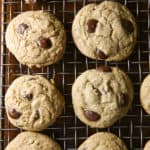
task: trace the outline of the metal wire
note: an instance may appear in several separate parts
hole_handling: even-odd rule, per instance
[[[25,5],[23,0],[3,0],[2,3],[1,28],[1,48],[0,83],[0,96],[1,100],[0,113],[0,120],[2,124],[0,131],[2,134],[0,141],[1,146],[0,149],[4,149],[4,148],[11,140],[15,135],[21,131],[10,124],[5,113],[4,98],[5,93],[8,87],[14,79],[23,74],[40,74],[48,78],[54,78],[58,87],[63,93],[65,96],[66,102],[63,114],[62,114],[54,125],[43,131],[43,133],[48,135],[55,139],[61,145],[62,149],[67,150],[76,149],[87,137],[96,132],[101,131],[106,131],[113,132],[124,140],[130,150],[142,150],[145,143],[150,137],[150,132],[149,128],[150,122],[150,116],[145,113],[141,107],[139,101],[139,90],[141,82],[146,75],[150,73],[150,0],[117,0],[128,7],[132,11],[136,18],[138,24],[139,30],[139,35],[135,49],[131,57],[125,61],[119,62],[112,62],[107,64],[113,66],[117,66],[119,67],[129,74],[133,82],[135,90],[135,94],[134,101],[132,107],[130,111],[123,119],[119,120],[116,124],[109,128],[105,129],[92,129],[79,121],[74,114],[71,102],[71,87],[73,82],[80,73],[87,69],[95,68],[101,64],[106,63],[102,61],[95,61],[88,58],[82,55],[75,46],[72,39],[71,34],[71,29],[72,21],[78,10],[85,5],[91,2],[100,2],[104,0],[48,0],[46,5],[43,4],[39,6],[33,7]],[[26,10],[30,10],[41,9],[46,10],[54,14],[62,21],[65,26],[68,38],[66,52],[62,60],[54,65],[40,69],[33,70],[18,63],[14,58],[10,52],[6,49],[4,37],[6,27],[9,21],[15,16]]]

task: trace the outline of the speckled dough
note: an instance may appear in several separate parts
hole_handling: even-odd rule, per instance
[[[105,132],[101,132],[94,134],[91,136],[85,141],[84,141],[78,149],[79,150],[127,150],[127,148],[125,144],[120,138],[115,135],[111,133]]]
[[[52,64],[59,60],[62,56],[64,53],[66,41],[66,36],[63,25],[61,23],[55,16],[49,13],[41,11],[28,11],[19,15],[12,20],[9,24],[6,31],[6,43],[7,47],[17,59],[20,63],[26,65],[30,67],[34,66],[36,67],[40,67]],[[45,41],[42,41],[42,48],[40,45],[38,40],[42,38],[45,38],[49,40]]]
[[[130,80],[126,74],[118,68],[114,67],[102,66],[97,69],[98,70],[94,69],[88,70],[81,74],[76,80],[73,85],[72,90],[72,98],[73,102],[74,110],[79,119],[86,124],[92,127],[104,128],[113,125],[116,121],[124,116],[128,111],[131,105],[133,98],[133,89],[132,84]]]
[[[47,136],[39,133],[29,132],[23,132],[19,134],[8,144],[8,145],[5,150],[61,150],[60,146],[53,140]]]
[[[104,59],[107,61],[118,61],[122,60],[126,58],[130,55],[133,50],[134,46],[136,42],[137,32],[137,28],[135,20],[133,16],[129,10],[123,5],[117,2],[107,1],[105,1],[99,4],[89,4],[81,9],[77,14],[74,20],[72,28],[72,32],[73,38],[77,46],[81,52],[84,55],[93,59],[97,59],[99,60]],[[92,21],[89,26],[88,24],[90,19],[94,19],[96,21]]]
[[[141,86],[140,93],[140,98],[141,104],[145,111],[149,114],[150,114],[150,75],[148,75],[144,80]]]
[[[144,147],[144,150],[150,150],[150,140],[148,141],[147,142]]]
[[[13,125],[17,127],[25,130],[38,131],[42,130],[53,124],[62,111],[64,104],[64,98],[56,88],[53,80],[48,81],[48,80],[43,77],[39,75],[31,76],[33,75],[24,75],[14,80],[13,82],[8,89],[6,94],[5,97],[5,103],[7,115],[9,120]]]

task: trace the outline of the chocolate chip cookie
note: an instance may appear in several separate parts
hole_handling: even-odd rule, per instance
[[[8,144],[8,145],[5,150],[61,150],[60,146],[53,140],[47,136],[39,133],[31,132],[23,132],[19,134]]]
[[[127,150],[127,148],[125,144],[120,138],[115,135],[111,133],[105,132],[101,132],[94,134],[91,136],[85,141],[84,141],[78,149],[79,150]]]
[[[81,53],[90,58],[99,60],[114,61],[118,61],[122,60],[126,58],[132,53],[134,46],[136,42],[137,34],[137,26],[135,20],[135,19],[129,10],[123,5],[117,2],[107,1],[105,1],[99,4],[89,4],[81,9],[77,14],[73,22],[72,31],[73,38],[75,43],[81,52]]]
[[[114,67],[102,66],[100,68],[88,70],[83,73],[77,78],[72,87],[72,97],[73,105],[75,113],[80,120],[86,124],[92,127],[104,128],[109,127],[114,124],[117,120],[123,117],[128,111],[131,105],[133,98],[133,87],[131,82],[128,76],[122,71],[118,68]]]
[[[41,2],[41,0],[23,0],[26,2],[24,3],[31,4],[35,4]]]
[[[64,99],[60,92],[56,89],[54,81],[52,80],[49,81],[43,77],[39,75],[24,75],[14,80],[13,82],[8,89],[5,96],[5,103],[7,115],[10,122],[15,126],[22,129],[26,130],[35,131],[39,131],[44,129],[53,124],[62,111],[64,104]]]
[[[150,150],[150,140],[148,141],[147,142],[144,147],[144,150]]]
[[[32,5],[37,4],[41,4],[42,2],[46,2],[48,0],[24,0],[26,4],[31,4]]]
[[[140,98],[141,104],[145,111],[149,114],[150,114],[150,84],[149,86],[150,80],[150,75],[148,75],[144,80],[141,86],[140,93]]]
[[[52,64],[56,62],[63,56],[65,48],[66,42],[66,36],[63,25],[61,23],[55,16],[49,13],[42,11],[28,11],[19,15],[12,20],[9,24],[6,31],[6,43],[7,47],[12,53],[20,63],[28,66],[31,67],[36,66],[34,67],[39,67],[46,66]]]

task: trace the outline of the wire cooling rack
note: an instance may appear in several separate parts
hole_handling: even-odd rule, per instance
[[[0,109],[1,116],[0,117],[0,121],[1,125],[0,130],[1,135],[0,139],[1,149],[3,150],[4,148],[21,130],[14,127],[10,124],[7,118],[5,111],[4,100],[4,96],[7,89],[13,80],[23,74],[41,74],[49,79],[53,77],[59,89],[61,90],[65,97],[66,102],[65,107],[63,114],[59,117],[56,123],[42,132],[55,139],[61,145],[62,149],[67,150],[76,150],[79,145],[89,136],[94,133],[100,131],[106,131],[114,133],[123,139],[127,145],[129,150],[142,150],[145,143],[150,137],[150,115],[147,115],[143,110],[139,102],[139,90],[141,82],[146,75],[150,73],[150,0],[117,0],[128,7],[134,15],[137,21],[139,32],[138,40],[133,53],[126,61],[106,63],[112,66],[117,66],[124,70],[129,75],[133,82],[135,91],[134,99],[132,107],[129,113],[124,118],[120,120],[111,127],[106,129],[92,129],[82,123],[76,118],[72,108],[71,97],[71,88],[72,84],[75,79],[79,74],[87,69],[94,68],[106,62],[102,61],[95,61],[88,58],[82,55],[75,46],[72,39],[71,32],[71,28],[73,19],[79,9],[85,5],[89,3],[94,2],[98,3],[103,0],[47,0],[46,4],[42,4],[38,6],[30,6],[24,4],[23,0],[2,0],[1,29],[1,45],[0,84],[0,98],[1,102]],[[24,11],[34,9],[41,9],[46,10],[56,15],[63,23],[66,29],[67,33],[67,46],[65,55],[61,61],[53,65],[39,69],[30,69],[18,63],[14,57],[6,48],[4,37],[7,25],[12,18],[17,15]]]

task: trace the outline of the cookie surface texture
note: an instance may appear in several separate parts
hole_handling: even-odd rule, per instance
[[[72,87],[72,97],[73,105],[75,113],[80,120],[86,124],[92,127],[103,128],[109,127],[112,125],[119,119],[126,115],[126,114],[129,110],[130,109],[133,98],[133,87],[131,81],[127,75],[122,71],[118,68],[114,67],[102,66],[100,68],[88,70],[82,73],[75,81]]]
[[[137,26],[134,18],[130,11],[123,5],[117,2],[105,1],[99,4],[89,4],[82,8],[81,9],[77,14],[73,22],[72,29],[72,35],[75,43],[81,53],[90,58],[99,60],[114,61],[119,61],[124,59],[128,57],[132,52],[134,48],[135,42],[136,44],[137,30]]]
[[[19,134],[8,144],[8,145],[5,150],[61,150],[60,146],[53,140],[47,136],[39,133],[29,132],[23,132]]]
[[[150,150],[150,140],[148,141],[147,142],[144,147],[144,150]]]
[[[49,65],[54,63],[61,59],[64,53],[66,42],[66,36],[63,25],[61,23],[55,16],[49,13],[42,11],[27,11],[15,17],[9,24],[6,31],[6,43],[7,47],[20,63],[28,66],[29,67],[40,67]]]
[[[7,115],[10,122],[15,126],[22,129],[26,130],[35,131],[39,131],[44,129],[53,124],[56,120],[56,119],[61,113],[64,106],[64,98],[61,94],[56,88],[54,83],[53,80],[49,81],[45,78],[39,75],[24,75],[14,80],[13,82],[8,89],[5,96],[5,103]]]
[[[78,149],[79,150],[127,150],[127,148],[125,144],[120,138],[115,135],[111,133],[105,132],[101,132],[94,134],[85,140]]]
[[[149,85],[150,81],[150,75],[147,75],[141,85],[140,92],[140,98],[141,104],[145,111],[149,114],[150,114],[150,83]]]

